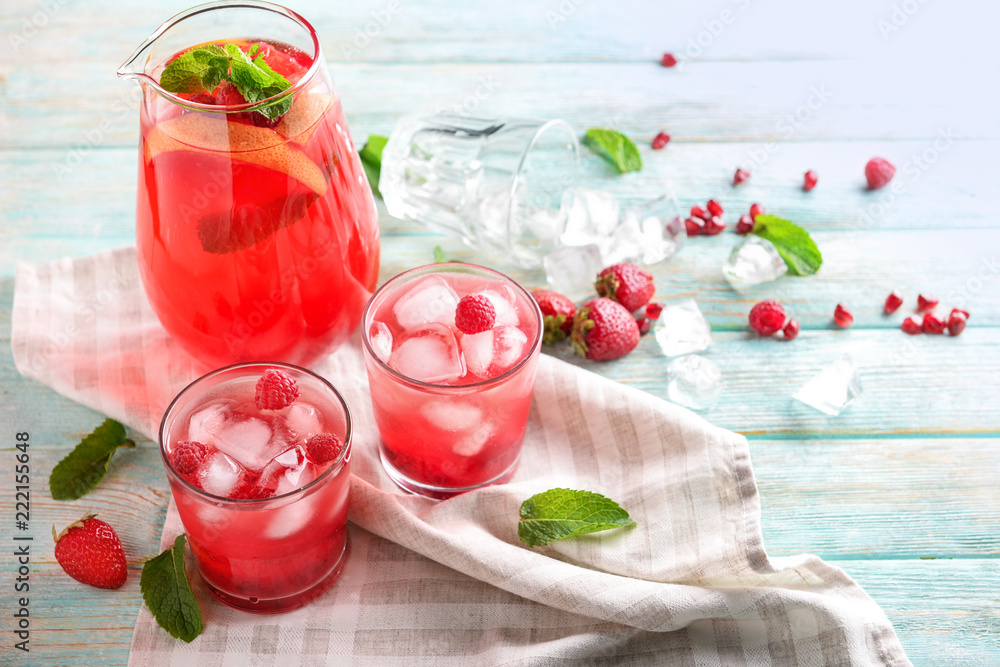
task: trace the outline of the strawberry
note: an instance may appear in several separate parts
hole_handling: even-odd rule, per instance
[[[865,167],[865,173],[869,189],[873,190],[881,188],[890,182],[894,175],[896,170],[895,166],[883,158],[877,157],[869,160]]]
[[[625,262],[610,266],[601,271],[595,283],[595,289],[600,296],[609,298],[620,303],[630,312],[634,312],[647,304],[655,292],[655,287],[651,273],[645,269],[630,263]]]
[[[255,386],[255,403],[260,410],[279,410],[288,406],[299,396],[299,392],[296,381],[283,371],[277,369],[269,368],[262,375]]]
[[[327,433],[321,433],[313,436],[307,441],[306,446],[308,456],[315,464],[320,465],[324,464],[337,458],[343,447],[343,442],[340,437],[335,434]]]
[[[546,289],[536,289],[530,293],[538,304],[543,315],[544,322],[543,345],[553,345],[569,337],[572,331],[576,308],[570,299],[563,295],[554,291]]]
[[[84,584],[99,588],[112,589],[120,588],[127,580],[127,566],[121,543],[114,530],[106,523],[95,518],[93,514],[88,514],[72,524],[57,535],[53,526],[53,536],[56,543],[55,558],[65,572],[74,579]]]
[[[496,312],[492,303],[486,296],[479,294],[470,294],[461,298],[456,306],[455,317],[456,328],[464,334],[478,334],[492,329],[496,320]]]
[[[628,310],[618,302],[602,297],[590,301],[581,308],[575,319],[571,339],[576,353],[590,359],[599,361],[616,359],[632,351],[638,344],[640,337],[639,325]]]

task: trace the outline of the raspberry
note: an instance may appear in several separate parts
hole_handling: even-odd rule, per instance
[[[755,222],[758,216],[763,214],[765,211],[763,206],[758,203],[753,203],[749,210],[749,214],[753,221]]]
[[[225,107],[242,105],[246,104],[246,100],[236,87],[235,85],[229,82],[224,82],[220,88],[216,97],[217,104]]]
[[[638,345],[640,337],[639,325],[628,311],[620,304],[607,298],[597,298],[584,305],[575,318],[572,339],[575,352],[589,359],[601,361],[616,359],[628,353]]]
[[[576,312],[576,308],[572,301],[563,295],[548,289],[538,289],[531,292],[532,296],[538,304],[543,315],[544,325],[543,344],[552,345],[565,339],[571,334],[573,322]]]
[[[195,441],[182,441],[177,443],[172,454],[173,466],[176,471],[184,475],[189,475],[195,472],[195,471],[206,457],[207,449],[202,443]]]
[[[255,403],[259,409],[280,410],[288,406],[299,396],[299,392],[296,381],[284,372],[277,369],[267,369],[258,381],[255,390]]]
[[[922,328],[925,333],[936,334],[942,334],[948,324],[933,312],[929,312],[924,315]]]
[[[486,296],[477,294],[471,294],[462,298],[457,304],[455,314],[455,324],[459,331],[466,334],[475,334],[485,332],[494,326],[496,318],[496,312],[494,306]]]
[[[854,320],[853,316],[843,304],[837,304],[834,313],[834,318],[837,324],[842,328],[846,328],[852,325]]]
[[[810,170],[804,173],[804,178],[803,189],[808,192],[812,190],[816,186],[818,182],[818,175],[814,170]]]
[[[663,53],[661,60],[661,65],[664,67],[674,67],[678,62],[675,56],[671,53]]]
[[[710,199],[707,203],[707,209],[711,216],[720,216],[725,212],[722,206],[716,199]]]
[[[793,340],[800,332],[800,323],[794,318],[790,318],[783,328],[782,331],[786,340]]]
[[[958,309],[953,309],[949,317],[947,325],[949,332],[952,336],[957,336],[964,331],[968,317],[966,312]]]
[[[696,217],[686,218],[685,222],[686,232],[688,236],[696,236],[703,235],[704,229],[704,220]]]
[[[903,301],[902,297],[895,290],[888,295],[885,302],[884,309],[885,314],[890,314],[895,312],[902,305]]]
[[[736,232],[741,235],[747,235],[753,230],[755,223],[749,214],[745,214],[740,217],[736,227]]]
[[[785,325],[786,317],[784,309],[779,303],[773,300],[763,300],[755,305],[751,310],[749,314],[749,323],[752,329],[762,336],[771,336],[779,330]]]
[[[670,139],[670,135],[664,132],[659,132],[654,138],[651,145],[653,149],[659,150],[665,147],[669,143]]]
[[[746,181],[750,177],[750,173],[742,168],[738,168],[735,172],[733,180],[733,185],[737,186],[741,184]]]
[[[888,184],[895,174],[896,168],[889,162],[883,158],[876,157],[869,160],[865,167],[865,173],[869,189],[873,190],[881,188]]]
[[[714,215],[710,220],[706,221],[703,230],[703,234],[707,236],[713,236],[719,234],[726,229],[726,224],[721,216],[722,215]]]
[[[648,303],[655,291],[655,287],[652,274],[647,270],[632,263],[624,262],[607,267],[600,272],[595,283],[595,289],[600,296],[609,298],[620,303],[630,312],[634,312]]]
[[[923,332],[923,327],[921,322],[912,317],[908,317],[902,322],[901,327],[903,331],[911,335],[919,334]]]
[[[213,105],[219,104],[216,99],[212,94],[204,92],[200,92],[191,96],[188,101],[193,103]]]
[[[335,434],[327,433],[321,433],[313,436],[306,442],[306,448],[309,459],[314,463],[318,465],[324,464],[336,459],[339,455],[343,447],[343,442],[340,437]]]
[[[929,310],[937,306],[939,302],[938,298],[934,296],[919,294],[918,297],[918,311],[923,312],[921,311]]]
[[[662,312],[663,308],[663,304],[658,302],[651,302],[646,305],[645,312],[646,316],[652,320],[658,319]]]

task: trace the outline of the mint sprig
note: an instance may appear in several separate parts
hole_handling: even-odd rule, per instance
[[[821,252],[806,230],[791,221],[772,215],[765,214],[757,216],[752,233],[772,243],[787,265],[790,275],[806,276],[815,274],[821,266],[823,261]]]
[[[440,245],[436,245],[433,249],[434,264],[441,263],[446,263],[449,261],[445,252]]]
[[[587,491],[556,488],[534,495],[523,502],[520,509],[520,521],[518,525],[518,535],[520,540],[530,546],[540,546],[556,540],[617,528],[635,525],[629,514],[614,501],[600,494]]]
[[[227,43],[223,45],[212,45],[197,47],[182,54],[169,63],[161,74],[160,85],[169,92],[191,94],[202,92],[212,92],[223,80],[232,83],[248,103],[254,104],[275,96],[290,88],[291,84],[286,78],[274,71],[258,53],[259,45],[254,45],[245,53],[237,44]],[[290,95],[278,99],[271,103],[254,109],[270,120],[275,120],[291,109],[292,99]]]
[[[145,602],[159,625],[174,637],[189,643],[202,633],[203,623],[201,612],[190,586],[184,566],[184,555],[186,544],[186,534],[177,537],[172,547],[146,562],[143,567],[140,580],[140,588]]]
[[[619,172],[623,174],[634,171],[640,171],[642,167],[642,159],[637,147],[628,137],[614,130],[601,128],[589,128],[583,138],[583,143],[617,168]]]
[[[119,447],[135,448],[135,443],[126,437],[124,426],[115,420],[107,419],[87,436],[65,457],[52,470],[49,480],[51,496],[56,500],[76,500],[95,488],[108,471],[112,457]]]
[[[389,138],[378,135],[369,135],[368,140],[359,153],[360,158],[370,185],[374,194],[381,198],[381,194],[379,188],[382,153]]]

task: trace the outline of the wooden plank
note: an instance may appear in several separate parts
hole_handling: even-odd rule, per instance
[[[1000,119],[991,110],[985,87],[945,66],[931,62],[918,70],[901,69],[875,86],[871,62],[842,60],[834,61],[775,61],[760,63],[704,62],[676,72],[653,64],[520,64],[378,65],[347,63],[333,67],[333,75],[348,113],[363,111],[369,120],[356,126],[386,129],[404,115],[420,108],[445,107],[472,114],[484,112],[565,119],[576,127],[611,126],[630,134],[650,137],[663,128],[682,141],[775,141],[936,139],[943,132],[955,138],[1000,139]],[[72,61],[55,70],[32,64],[0,63],[2,113],[8,129],[0,147],[63,146],[86,152],[92,146],[133,146],[138,115],[134,85],[114,79],[117,61],[94,62]],[[909,108],[921,108],[921,114],[906,113]]]

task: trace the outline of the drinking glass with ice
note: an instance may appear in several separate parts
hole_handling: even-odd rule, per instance
[[[390,280],[374,294],[363,315],[365,358],[376,422],[381,436],[380,456],[387,474],[404,490],[434,498],[444,498],[486,485],[505,482],[514,474],[521,452],[541,342],[542,316],[536,302],[520,285],[496,271],[467,264],[447,263],[415,268]],[[456,312],[464,296],[488,302],[489,326],[474,333],[466,333],[462,322],[456,323]]]
[[[160,425],[160,447],[171,489],[200,573],[209,591],[223,603],[241,610],[263,613],[278,613],[301,607],[327,590],[339,576],[345,558],[352,420],[346,403],[334,387],[312,372],[292,365],[275,363],[246,363],[219,369],[193,382],[173,400]]]

